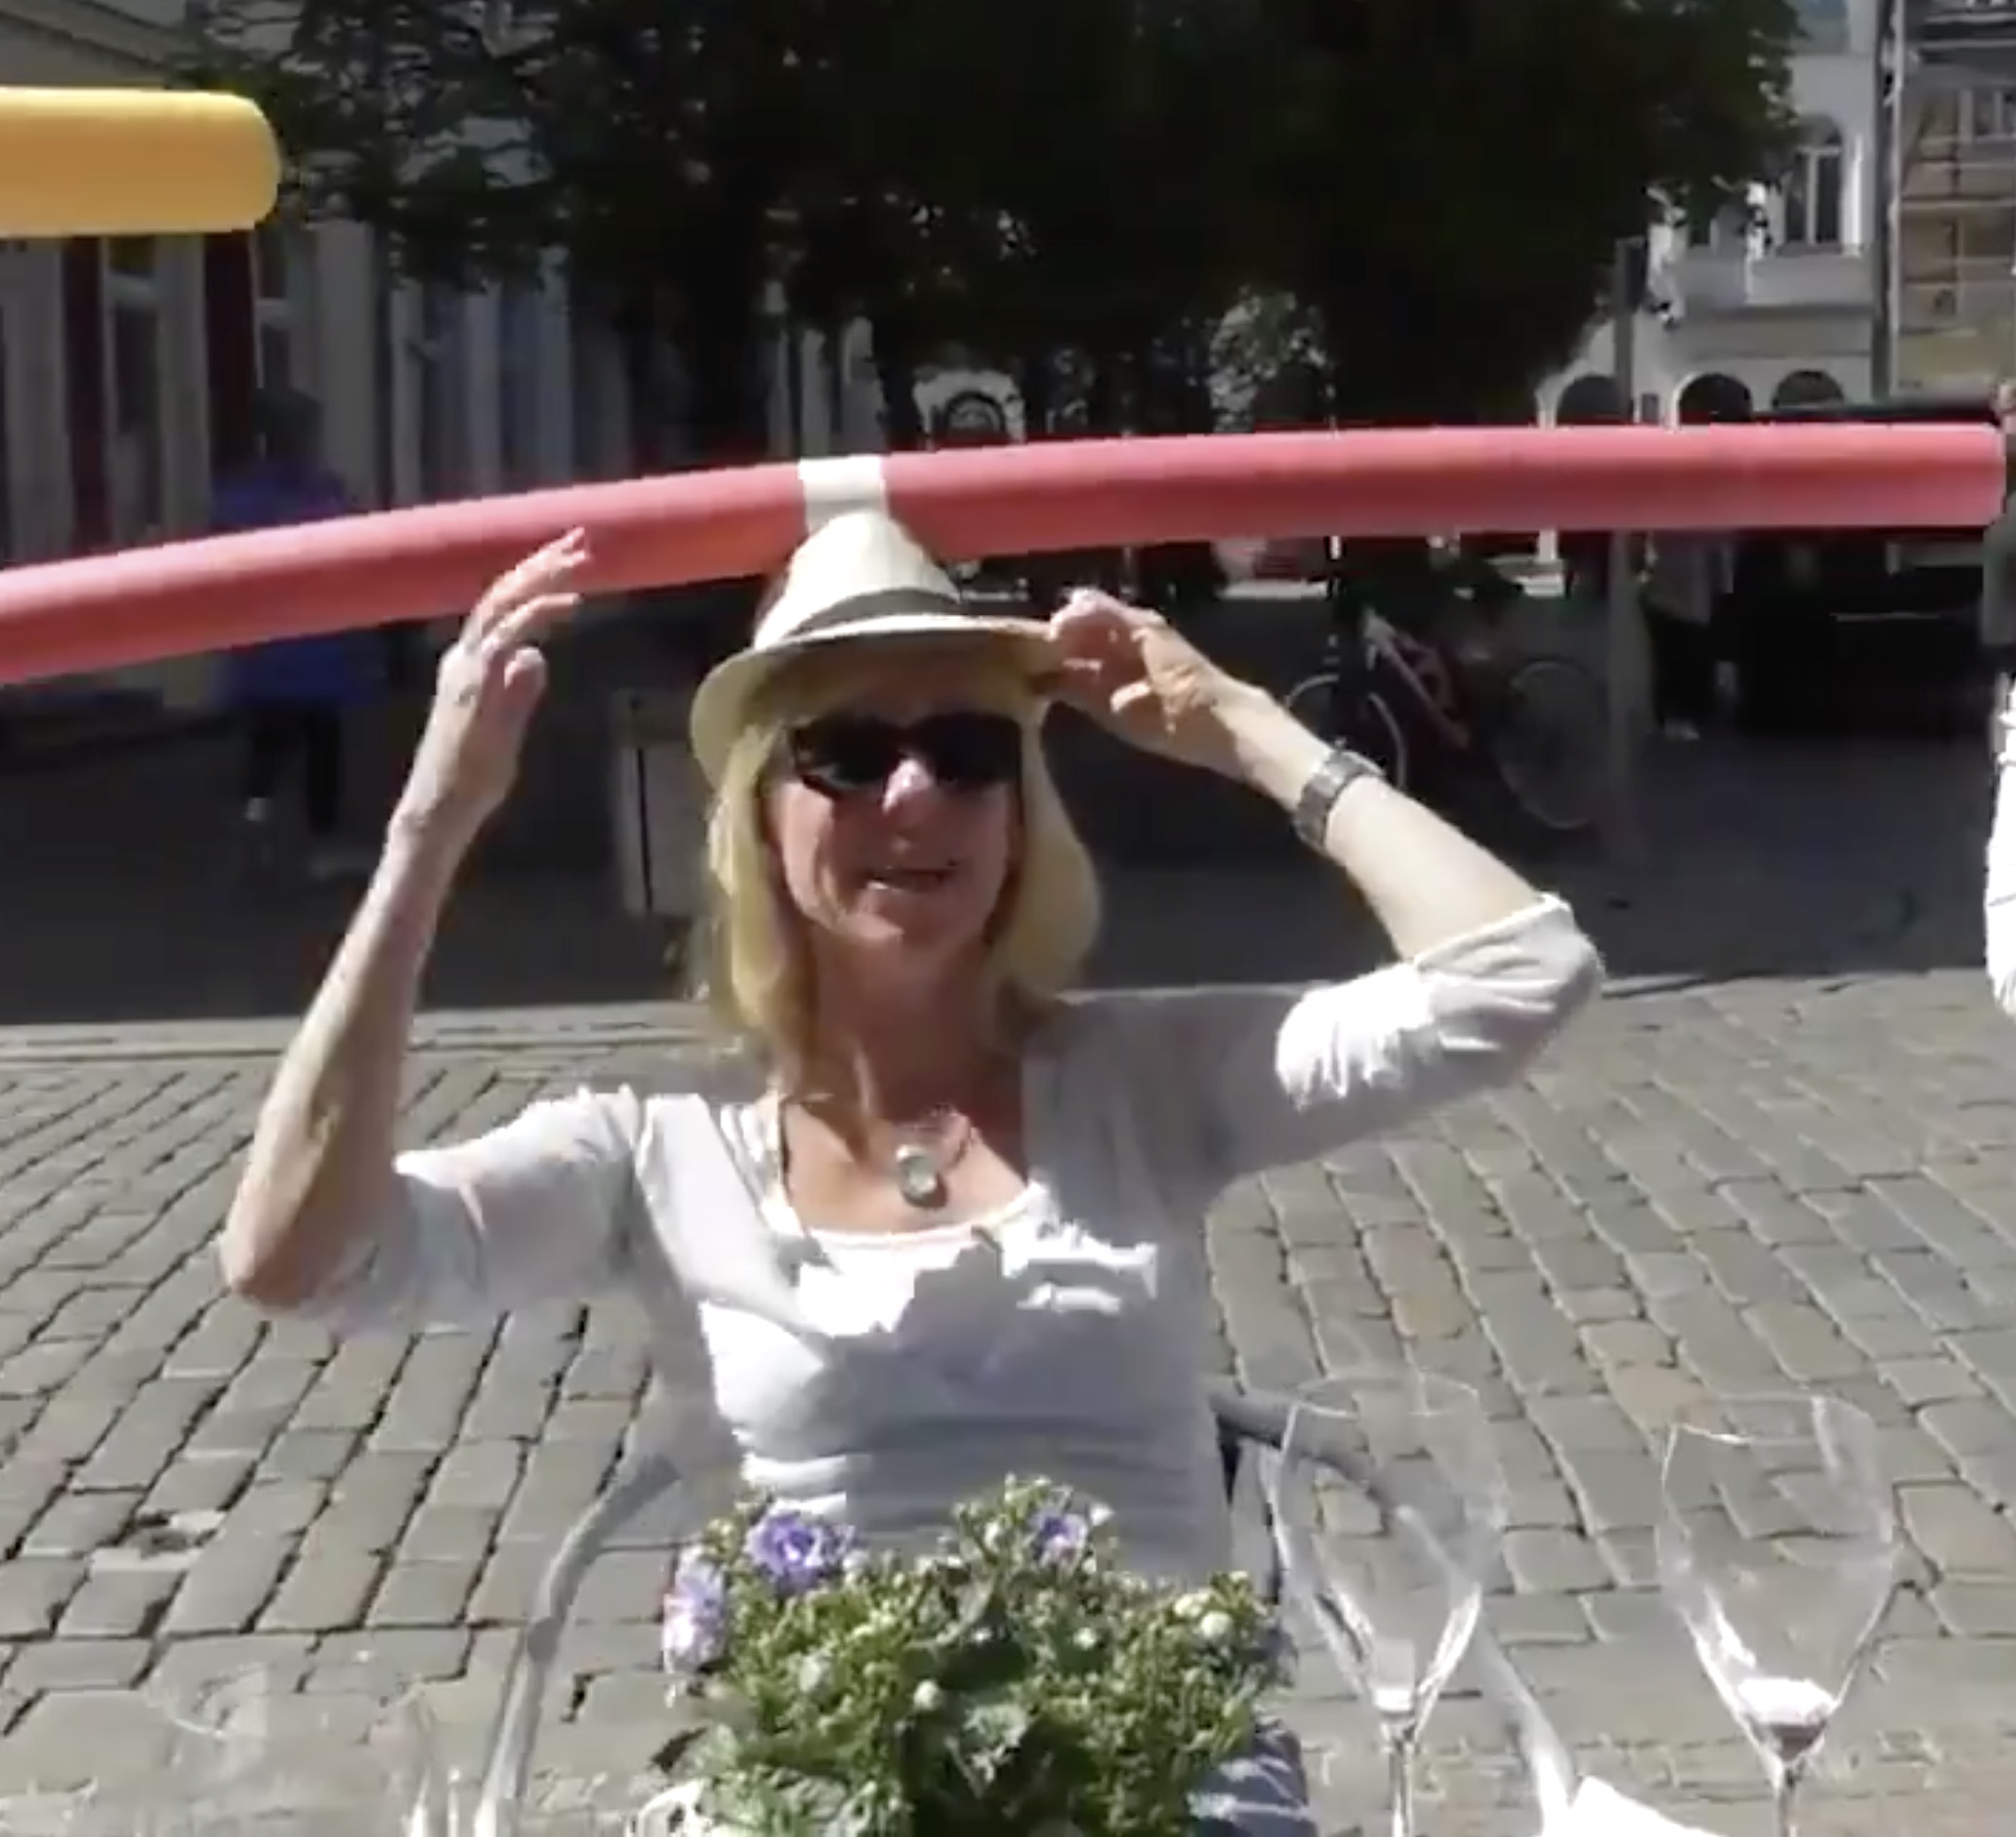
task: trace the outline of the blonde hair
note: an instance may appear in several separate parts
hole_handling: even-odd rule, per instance
[[[812,1047],[813,976],[802,922],[782,887],[764,805],[767,783],[788,728],[842,706],[888,662],[889,644],[791,661],[763,688],[720,772],[706,827],[707,912],[701,952],[702,990],[719,1023],[735,1041],[789,1077],[803,1076]],[[1100,895],[1095,869],[1048,771],[1040,737],[1042,706],[1024,670],[1005,653],[962,645],[957,654],[973,661],[969,704],[1018,717],[1024,728],[1017,845],[1007,884],[989,929],[986,964],[991,1009],[1014,1044],[1077,979],[1097,933]]]

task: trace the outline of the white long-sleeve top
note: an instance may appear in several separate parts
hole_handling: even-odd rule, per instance
[[[1984,894],[1984,933],[1986,969],[1996,1000],[2004,1013],[2016,1017],[2016,689],[2011,689],[1997,715],[1997,779],[1993,819],[1987,850]]]
[[[401,1203],[360,1231],[357,1251],[311,1311],[347,1329],[481,1320],[517,1305],[627,1290],[647,1309],[660,1365],[706,1388],[747,1480],[810,1508],[842,1513],[867,1535],[902,1542],[939,1530],[953,1504],[1014,1472],[1047,1474],[1105,1502],[1129,1559],[1153,1573],[1194,1576],[1227,1566],[1230,1530],[1202,1379],[1213,1318],[1204,1214],[1229,1181],[1274,1166],[1308,1160],[1518,1075],[1598,988],[1599,958],[1564,905],[1550,898],[1494,926],[1355,980],[1301,992],[1250,988],[1088,997],[1065,1005],[1026,1055],[1026,1190],[995,1214],[892,1237],[829,1232],[795,1214],[781,1187],[775,1100],[763,1094],[589,1092],[535,1106],[491,1134],[401,1157]]]

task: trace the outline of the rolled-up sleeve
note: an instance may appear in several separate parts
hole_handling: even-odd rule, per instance
[[[457,1144],[410,1151],[398,1158],[395,1196],[382,1216],[362,1222],[351,1254],[300,1315],[347,1331],[415,1331],[427,1326],[476,1326],[519,1306],[588,1297],[610,1277],[642,1197],[635,1161],[643,1106],[625,1089],[537,1103],[498,1129]]]
[[[1155,1150],[1191,1161],[1193,1176],[1215,1186],[1261,1170],[1307,1160],[1520,1075],[1596,993],[1603,980],[1600,956],[1564,903],[1548,897],[1498,923],[1352,981],[1300,991],[1225,989],[1157,998],[1163,1011],[1133,1030],[1131,1076],[1176,1082],[1193,1101],[1158,1109],[1165,1128],[1187,1129],[1190,1141],[1154,1144]]]

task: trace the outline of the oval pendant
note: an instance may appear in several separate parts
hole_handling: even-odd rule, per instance
[[[896,1149],[893,1157],[893,1170],[897,1190],[906,1203],[919,1209],[935,1209],[943,1205],[945,1194],[944,1180],[936,1162],[928,1151],[915,1144],[904,1144]]]

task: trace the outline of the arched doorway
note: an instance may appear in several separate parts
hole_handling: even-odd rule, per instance
[[[1614,378],[1606,374],[1592,372],[1577,376],[1565,387],[1556,402],[1554,423],[1561,426],[1619,423],[1629,419],[1626,401]]]
[[[1736,378],[1720,372],[1709,372],[1692,378],[1681,390],[1677,403],[1677,418],[1682,424],[1690,425],[1749,420],[1755,412],[1754,400],[1748,387]]]
[[[1847,396],[1839,383],[1828,372],[1814,369],[1803,369],[1792,372],[1781,380],[1773,393],[1772,403],[1773,408],[1825,405],[1844,402]]]

